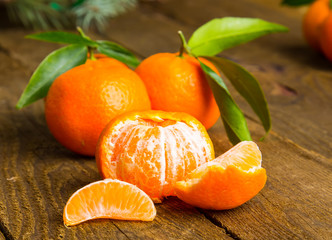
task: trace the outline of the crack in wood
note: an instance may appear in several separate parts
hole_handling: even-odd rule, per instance
[[[126,233],[122,231],[120,227],[118,227],[114,222],[113,225],[124,235],[127,239],[131,239],[126,235]]]
[[[12,234],[11,234],[9,230],[1,220],[0,222],[0,232],[2,233],[6,240],[14,240],[14,238]]]
[[[210,221],[213,224],[218,227],[223,229],[228,236],[235,240],[241,240],[241,238],[236,234],[232,231],[228,229],[228,228],[215,218],[204,211],[205,210],[198,209],[198,211],[204,215],[206,219]]]

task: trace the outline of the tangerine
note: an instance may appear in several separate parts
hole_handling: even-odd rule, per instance
[[[178,53],[159,53],[149,57],[142,61],[140,65],[135,70],[145,83],[151,102],[151,109],[176,112],[185,112],[195,117],[208,129],[214,125],[220,115],[219,110],[204,73],[201,68],[199,61],[195,58],[186,54],[180,57]],[[218,73],[216,67],[208,61],[202,58],[199,58],[202,62]]]
[[[303,19],[303,32],[306,39],[310,46],[317,50],[321,50],[320,42],[321,32],[321,26],[329,14],[330,10],[329,5],[329,0],[317,0],[312,4],[311,4],[308,10]]]
[[[55,138],[63,145],[74,152],[85,155],[94,156],[99,135],[108,122],[120,114],[131,111],[148,110],[151,106],[146,89],[143,82],[137,74],[122,63],[114,59],[108,58],[99,58],[96,60],[87,60],[85,64],[73,68],[61,75],[54,81],[49,90],[45,103],[45,114],[48,127]]]
[[[328,59],[332,62],[332,12],[331,10],[328,16],[325,20],[322,25],[321,31],[320,44],[323,52]]]
[[[212,143],[204,127],[198,120],[186,113],[180,113],[157,111],[152,110],[143,112],[135,112],[127,113],[113,119],[105,128],[101,134],[97,147],[96,156],[97,165],[103,178],[108,178],[117,179],[134,184],[147,193],[155,202],[159,202],[164,197],[174,195],[174,191],[173,187],[174,183],[182,179],[190,172],[207,161],[214,159],[214,151]]]
[[[176,196],[185,202],[194,206],[206,209],[223,210],[237,207],[254,197],[264,186],[267,178],[265,169],[261,167],[261,153],[257,145],[251,141],[243,141],[238,144],[222,155],[215,159],[202,165],[193,171],[183,180],[176,183],[174,187]]]
[[[105,180],[94,182],[76,191],[70,198],[66,204],[63,215],[64,222],[66,226],[72,226],[88,220],[103,218],[109,218],[123,220],[131,220],[152,221],[156,215],[156,209],[151,199],[144,192],[134,185],[121,181],[109,179],[105,179]]]

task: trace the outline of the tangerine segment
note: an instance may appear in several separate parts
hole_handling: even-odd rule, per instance
[[[101,134],[97,147],[96,156],[97,165],[101,174],[104,178],[109,178],[118,179],[129,182],[136,185],[144,191],[152,198],[157,201],[166,196],[174,195],[174,183],[183,179],[185,175],[204,163],[214,158],[214,151],[212,143],[203,125],[193,117],[184,113],[172,113],[160,111],[145,111],[128,113],[116,118],[108,124]]]
[[[231,165],[241,168],[241,169],[246,171],[251,169],[255,167],[261,167],[262,160],[262,156],[260,151],[256,143],[252,141],[242,141],[223,154],[216,158],[213,162],[217,162],[221,164],[224,168]]]
[[[219,164],[215,163],[205,167],[203,172],[200,173],[200,178],[195,178],[184,181],[180,181],[175,184],[175,190],[177,197],[178,197],[185,202],[194,206],[206,209],[223,210],[237,207],[251,199],[264,187],[266,180],[266,172],[264,168],[260,168],[253,172],[244,171],[234,166],[228,166],[226,169]]]
[[[251,141],[243,141],[238,144],[217,158],[200,166],[189,174],[184,181],[180,181],[175,184],[175,191],[177,196],[184,201],[195,206],[208,209],[222,210],[236,207],[244,203],[253,197],[264,187],[266,180],[266,171],[261,166],[262,158],[261,153],[257,145]]]
[[[152,221],[156,215],[156,209],[151,199],[141,190],[137,187],[131,184],[117,180],[105,179],[105,180],[94,182],[80,189],[73,194],[68,201],[65,207],[63,216],[65,225],[72,226],[88,220],[102,218],[108,218],[124,220],[133,220]]]

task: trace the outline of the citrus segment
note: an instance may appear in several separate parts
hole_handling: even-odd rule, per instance
[[[176,181],[182,180],[186,174],[204,163],[214,158],[214,152],[212,143],[203,125],[197,120],[188,114],[182,113],[174,113],[159,111],[146,111],[144,112],[134,112],[125,114],[116,118],[108,124],[101,134],[97,147],[96,155],[96,159],[101,175],[105,178],[109,178],[118,179],[129,182],[138,186],[156,201],[166,196],[174,195],[174,191],[173,186]]]
[[[131,184],[117,180],[105,179],[105,180],[94,182],[80,189],[73,194],[68,201],[65,207],[63,216],[65,225],[70,226],[89,220],[101,218],[109,218],[123,220],[133,220],[152,221],[156,215],[156,209],[151,199],[141,190],[137,187]]]
[[[261,154],[256,144],[250,141],[244,141],[235,146],[227,152],[214,160],[206,163],[202,165],[193,171],[182,181],[178,181],[174,186],[176,195],[182,200],[194,206],[202,208],[219,210],[230,209],[239,206],[252,198],[264,187],[266,180],[266,173],[265,169],[261,167]]]

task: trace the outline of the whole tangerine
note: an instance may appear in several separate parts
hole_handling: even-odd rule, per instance
[[[86,63],[71,69],[58,77],[51,86],[47,95],[45,103],[45,115],[47,124],[54,137],[64,146],[74,152],[85,155],[94,156],[98,138],[102,130],[110,120],[123,113],[131,111],[148,110],[151,106],[146,89],[143,82],[137,74],[122,63],[114,59],[102,57],[95,60],[88,59]]]
[[[200,66],[199,61],[194,57],[184,54],[180,57],[178,53],[159,53],[149,57],[142,61],[135,71],[143,80],[147,89],[151,102],[151,109],[176,112],[185,112],[195,117],[208,129],[214,125],[220,115],[219,110],[204,73]],[[218,73],[216,67],[208,61],[204,59],[200,59],[203,63],[207,65],[213,70]]]

